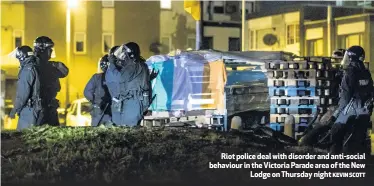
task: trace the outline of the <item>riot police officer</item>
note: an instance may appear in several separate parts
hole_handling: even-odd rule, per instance
[[[341,60],[344,56],[346,50],[344,49],[338,49],[334,51],[332,55],[332,57],[337,58],[341,58]]]
[[[110,64],[106,74],[107,83],[112,100],[112,120],[116,125],[125,126],[136,126],[142,118],[145,111],[148,109],[150,101],[150,85],[149,72],[143,63],[140,62],[140,57],[139,53],[134,51],[125,44],[117,49],[109,59]]]
[[[148,69],[148,67],[145,63],[146,61],[141,55],[141,53],[140,48],[138,44],[134,42],[130,42],[125,45],[127,46],[132,50],[134,54],[137,59],[138,62],[143,63],[144,67]],[[152,69],[151,73],[150,74],[150,81],[151,81],[156,78],[159,73],[159,71],[155,71],[155,69]]]
[[[365,52],[363,48],[359,46],[352,46],[345,52],[342,64],[347,64],[341,84],[340,88],[339,103],[338,108],[334,114],[335,122],[332,128],[332,142],[331,153],[338,153],[342,152],[346,134],[353,129],[353,132],[346,149],[350,152],[359,150],[360,152],[365,147],[360,147],[366,135],[367,125],[370,121],[371,109],[365,108],[372,98],[373,94],[373,81],[369,70],[364,66]]]
[[[41,96],[43,109],[37,123],[44,124],[49,124],[54,126],[58,126],[59,124],[57,108],[59,107],[59,100],[56,99],[57,94],[61,88],[60,84],[59,79],[67,76],[70,70],[61,62],[49,61],[51,57],[53,51],[54,43],[49,37],[45,36],[39,36],[34,42],[34,52],[38,59],[38,65],[40,66],[41,82]]]
[[[18,75],[17,90],[14,106],[10,114],[10,118],[15,118],[15,114],[19,115],[17,130],[21,130],[37,124],[36,122],[38,117],[41,110],[40,87],[40,79],[37,65],[36,64],[36,59],[31,48],[28,46],[20,46],[15,51],[15,57],[19,60],[20,64],[20,70]]]
[[[90,126],[97,126],[100,124],[111,125],[111,115],[110,106],[111,98],[108,89],[106,85],[105,77],[105,73],[107,70],[109,64],[108,57],[108,53],[100,59],[100,67],[103,73],[97,73],[93,75],[87,84],[84,90],[84,97],[91,102],[93,107],[91,113],[92,121]]]

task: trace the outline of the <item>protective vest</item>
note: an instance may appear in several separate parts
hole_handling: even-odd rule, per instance
[[[31,91],[28,99],[26,105],[27,106],[31,107],[38,111],[42,109],[41,97],[40,95],[41,91],[40,74],[38,66],[37,66],[31,61],[34,59],[29,59],[27,63],[22,66],[18,75],[18,77],[19,79],[22,72],[23,74],[24,70],[28,70],[32,73],[35,74],[35,77],[33,82],[32,91]]]

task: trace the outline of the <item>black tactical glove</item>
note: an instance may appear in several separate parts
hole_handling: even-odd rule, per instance
[[[156,78],[159,73],[159,71],[156,72],[155,69],[152,69],[152,71],[150,75],[150,80],[154,80],[152,79]]]
[[[117,60],[117,58],[113,55],[109,55],[108,58],[109,64],[116,64]]]
[[[10,113],[9,112],[9,117],[12,119],[14,119],[17,113],[15,109],[12,109]]]
[[[67,76],[69,74],[69,70],[67,66],[63,63],[58,61],[53,61],[51,62],[52,66],[53,66],[57,69],[65,76]]]

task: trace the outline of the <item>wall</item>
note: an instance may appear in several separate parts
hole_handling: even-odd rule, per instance
[[[4,2],[2,0],[1,5],[1,50],[0,52],[2,69],[9,71],[7,75],[15,77],[17,75],[19,63],[16,59],[8,58],[7,55],[15,49],[13,33],[16,30],[20,30],[25,31],[25,8],[24,4],[20,3],[16,3]],[[22,41],[24,42],[25,37]]]
[[[229,37],[233,37],[240,38],[241,30],[240,28],[235,28],[215,27],[211,27],[205,26],[204,29],[204,36],[209,37],[213,37],[213,49],[217,50],[228,51],[229,47],[228,46],[229,41]]]
[[[281,14],[276,15],[253,19],[247,21],[248,29],[246,35],[249,35],[248,39],[246,39],[249,44],[251,48],[250,50],[281,50],[294,53],[299,55],[299,44],[297,43],[289,45],[287,43],[287,24],[298,23],[300,16],[299,12],[293,12],[289,13]],[[277,36],[278,42],[271,46],[268,46],[263,43],[263,37],[267,34],[273,34]],[[251,30],[255,32],[255,45],[253,49],[253,43],[251,43],[252,39],[250,38],[250,34]]]
[[[188,49],[188,38],[196,38],[196,22],[191,15],[187,13],[184,9],[184,1],[172,1],[171,4],[172,5],[171,9],[162,9],[160,16],[160,31],[160,40],[161,42],[163,37],[168,37],[170,40],[170,51],[175,49]],[[169,51],[163,51],[164,53],[168,53]],[[195,48],[195,43],[192,47]]]
[[[117,45],[132,41],[138,43],[142,52],[143,57],[147,58],[154,54],[150,52],[149,48],[152,43],[159,41],[160,33],[160,1],[115,1],[115,43]]]
[[[48,36],[54,41],[55,45],[54,49],[56,53],[56,58],[51,60],[58,61],[63,61],[66,65],[66,35],[66,31],[65,27],[66,23],[66,6],[65,2],[49,1],[45,2],[33,1],[26,1],[25,4],[25,37],[27,45],[32,46],[35,39],[40,36]],[[57,97],[61,102],[63,104],[65,104],[66,88],[66,78],[60,80],[61,86],[61,90]],[[70,77],[74,76],[72,71],[69,74]],[[71,69],[73,66],[67,66]]]

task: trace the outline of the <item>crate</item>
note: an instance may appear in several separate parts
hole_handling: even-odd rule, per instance
[[[268,79],[267,85],[269,86],[267,87],[314,87],[318,84],[316,84],[316,79],[298,80],[300,79]]]
[[[318,110],[316,105],[310,106],[285,106],[271,105],[270,108],[270,114],[293,114],[291,115],[298,114],[318,114]]]
[[[267,73],[267,77],[271,79],[315,79],[317,74],[315,70],[279,70],[277,71],[268,71]]]
[[[295,106],[312,105],[320,105],[320,98],[315,96],[313,97],[271,97],[270,100],[271,105],[286,105],[291,106],[289,105]]]

